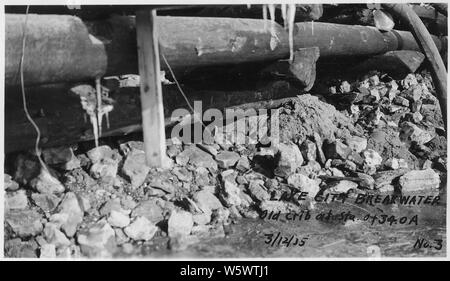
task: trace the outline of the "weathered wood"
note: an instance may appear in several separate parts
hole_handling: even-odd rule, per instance
[[[40,146],[47,147],[76,143],[82,141],[92,141],[94,137],[91,124],[81,106],[79,98],[73,94],[68,94],[70,85],[62,84],[27,88],[27,102],[30,113],[42,132]],[[209,90],[195,90],[188,87],[183,88],[191,104],[195,101],[201,101],[203,111],[212,108],[222,109],[235,106],[246,108],[272,108],[279,105],[279,99],[294,97],[300,93],[300,89],[294,87],[285,82],[275,82],[268,85],[250,90],[217,91]],[[114,101],[114,108],[109,114],[110,128],[103,128],[102,137],[124,135],[142,130],[142,123],[141,108],[138,88],[123,88],[109,95]],[[24,115],[20,93],[18,88],[10,88],[6,90],[9,94],[5,96],[5,153],[33,148],[35,140],[35,131]],[[180,120],[171,120],[171,113],[178,108],[190,109],[174,84],[163,87],[163,99],[165,123],[167,127]]]
[[[420,19],[408,4],[383,4],[383,6],[397,15],[410,26],[410,28],[413,34],[424,53],[430,65],[432,75],[437,97],[439,101],[445,125],[447,124],[447,74],[445,66],[439,52],[439,50],[434,43],[432,38],[428,31]]]
[[[147,165],[151,167],[163,167],[165,163],[166,152],[165,137],[165,132],[162,95],[160,72],[160,68],[158,42],[158,32],[155,22],[156,14],[156,10],[141,10],[136,12],[136,20],[140,84],[141,111],[143,128],[144,144]]]
[[[135,19],[129,16],[117,16],[105,20],[82,22],[77,18],[72,16],[44,15],[30,15],[27,29],[30,35],[25,49],[26,59],[24,63],[25,81],[27,85],[88,80],[104,73],[109,75],[137,73],[137,61]],[[160,52],[164,53],[171,66],[180,71],[201,66],[220,65],[275,60],[289,57],[289,45],[287,33],[279,24],[275,24],[276,44],[271,44],[272,37],[269,28],[264,29],[264,21],[255,19],[211,18],[158,17],[157,24],[159,30]],[[410,32],[394,31],[383,33],[372,27],[343,25],[315,22],[295,24],[295,49],[302,48],[319,47],[322,57],[341,55],[346,56],[381,54],[393,50],[421,50]],[[17,85],[17,75],[19,66],[22,32],[25,15],[6,14],[5,18],[6,22],[6,57],[5,80],[6,85]],[[438,49],[445,48],[438,37],[433,37]]]
[[[393,78],[398,80],[403,79],[407,74],[416,72],[426,57],[420,52],[414,51],[402,50],[400,51],[391,51],[381,55],[374,56],[358,64],[349,70],[350,72],[355,73],[365,73],[371,70],[376,70],[384,72],[388,74]]]

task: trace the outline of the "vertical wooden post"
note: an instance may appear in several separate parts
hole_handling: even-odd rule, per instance
[[[151,167],[164,167],[166,156],[165,133],[162,94],[160,78],[160,67],[158,43],[157,33],[155,21],[156,17],[156,10],[141,10],[136,12],[136,27],[139,65],[140,83],[140,91],[143,128],[144,143],[147,165]]]

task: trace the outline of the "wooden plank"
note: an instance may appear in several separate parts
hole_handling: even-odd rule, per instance
[[[144,143],[147,165],[151,167],[163,167],[165,162],[166,154],[165,135],[164,116],[161,84],[160,75],[160,68],[158,44],[157,32],[155,22],[156,14],[156,10],[141,10],[136,13],[138,56],[138,60],[140,79],[140,92]]]

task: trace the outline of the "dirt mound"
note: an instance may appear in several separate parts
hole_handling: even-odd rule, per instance
[[[327,103],[321,101],[315,96],[308,94],[304,94],[286,104],[280,113],[280,141],[283,142],[293,141],[299,143],[301,143],[308,138],[312,138],[316,132],[320,135],[323,140],[328,139],[332,141],[338,138],[344,138],[350,135],[355,135],[362,136],[362,132],[352,125],[353,123],[351,119],[340,112],[333,106]]]

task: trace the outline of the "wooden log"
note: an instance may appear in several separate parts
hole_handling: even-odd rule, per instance
[[[414,51],[403,50],[399,51],[391,51],[381,55],[374,56],[358,64],[348,71],[355,73],[365,73],[372,70],[376,70],[384,72],[388,74],[393,78],[399,80],[404,79],[407,74],[416,72],[426,57],[420,52]]]
[[[392,30],[388,32],[381,32],[375,27],[332,24],[317,22],[295,23],[294,40],[295,48],[305,48],[313,46],[319,47],[321,57],[334,56],[366,56],[385,53],[389,51],[398,50],[407,50],[420,51],[420,48],[413,36],[410,32]],[[433,40],[439,49],[443,48],[443,45],[438,37],[432,36]]]
[[[28,26],[29,36],[25,50],[24,74],[27,85],[88,80],[102,74],[111,75],[137,73],[137,53],[135,19],[130,16],[117,16],[106,20],[83,22],[72,16],[50,15],[29,15]],[[167,17],[158,17],[157,24],[160,31],[160,52],[164,53],[171,66],[180,71],[201,66],[233,64],[275,60],[289,57],[289,45],[287,32],[278,24],[274,24],[277,39],[273,39],[269,29],[264,29],[264,20],[250,19]],[[414,50],[419,51],[419,47],[410,32],[394,31],[383,33],[372,27],[342,25],[316,22],[310,23],[295,24],[295,49],[302,48],[319,47],[322,57],[342,55],[347,56],[380,54],[394,50]],[[14,14],[5,15],[6,27],[5,48],[6,54],[5,85],[16,85],[21,52],[21,41],[25,16]],[[438,37],[433,37],[438,49],[445,48]]]
[[[69,94],[70,85],[62,84],[27,88],[27,101],[30,113],[40,129],[42,134],[40,146],[47,147],[76,143],[83,141],[92,141],[94,137],[92,127],[81,106],[79,98],[73,94]],[[297,96],[301,90],[285,82],[280,81],[271,83],[265,86],[252,90],[215,91],[211,90],[194,90],[190,88],[183,88],[192,105],[195,101],[202,101],[202,111],[212,108],[224,109],[229,107],[254,108],[273,108],[279,106],[283,99]],[[104,123],[102,137],[121,135],[142,131],[141,105],[139,95],[139,88],[120,88],[120,90],[110,93],[110,97],[114,100],[114,109],[109,113],[110,127],[106,129]],[[36,136],[35,130],[25,117],[22,106],[19,89],[15,87],[6,90],[9,94],[5,96],[5,153],[33,148]],[[180,120],[171,120],[172,112],[179,108],[190,109],[174,84],[163,87],[163,99],[165,123],[167,127]]]
[[[67,82],[85,80],[99,73],[116,74],[137,73],[137,56],[135,22],[135,17],[114,17],[105,21],[97,21],[84,24],[76,17],[55,15],[29,15],[27,30],[30,35],[25,51],[28,58],[24,63],[25,84],[29,85],[41,83]],[[252,19],[169,17],[158,17],[157,24],[159,32],[160,48],[173,68],[209,65],[232,64],[281,58],[288,53],[288,45],[279,43],[270,44],[272,36],[269,29],[264,29],[263,21]],[[15,77],[19,67],[22,32],[25,16],[8,14],[6,18],[6,73],[5,80],[7,85],[17,84]],[[281,26],[276,23],[275,32],[279,42],[287,42],[287,35]],[[97,47],[100,38],[103,42]]]
[[[439,101],[445,125],[447,125],[447,74],[445,66],[439,52],[439,48],[435,45],[431,36],[426,28],[420,19],[410,6],[406,4],[383,4],[383,6],[397,15],[408,24],[413,34],[420,46],[430,65],[434,84],[436,91],[436,95]]]

